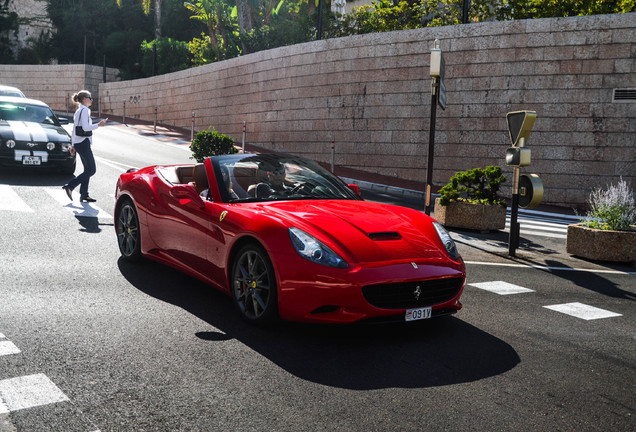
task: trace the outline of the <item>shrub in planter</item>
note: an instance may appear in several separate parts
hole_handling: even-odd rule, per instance
[[[611,185],[607,190],[597,189],[591,193],[588,202],[590,209],[580,223],[568,226],[566,249],[568,253],[585,258],[603,261],[628,262],[636,262],[636,206],[633,193],[629,188],[626,182],[621,179],[617,186]]]
[[[436,201],[434,216],[443,225],[452,227],[473,229],[483,231],[505,229],[506,209],[506,202],[498,198],[498,192],[502,183],[506,180],[500,167],[494,166],[489,166],[484,169],[478,168],[456,173],[447,184],[440,191],[441,196]]]
[[[238,151],[234,145],[234,141],[231,137],[219,133],[213,129],[212,131],[208,130],[198,132],[195,137],[190,146],[194,159],[198,162],[203,162],[207,157],[221,155],[237,153]]]
[[[591,228],[603,230],[632,231],[636,222],[636,206],[633,193],[630,189],[625,181],[621,178],[617,186],[611,185],[606,191],[600,188],[592,192],[589,197],[588,202],[590,209],[582,222],[583,225]]]
[[[498,192],[502,183],[506,181],[505,176],[503,176],[501,167],[495,166],[487,166],[485,169],[477,168],[461,172],[457,172],[450,180],[449,184],[445,185],[440,191],[440,204],[444,206],[452,202],[466,202],[478,204],[495,205],[506,207],[505,201],[500,200],[498,196]]]

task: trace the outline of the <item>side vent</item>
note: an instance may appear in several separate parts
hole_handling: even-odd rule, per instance
[[[627,103],[632,102],[632,103],[636,102],[636,88],[629,89],[614,89],[613,94],[612,103]]]

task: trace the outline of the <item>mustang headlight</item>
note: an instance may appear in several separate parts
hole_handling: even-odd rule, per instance
[[[453,260],[457,260],[459,258],[459,254],[457,250],[456,245],[450,235],[445,229],[442,225],[434,221],[433,224],[441,241],[449,255]]]
[[[290,238],[295,249],[303,258],[316,263],[332,267],[341,268],[347,268],[348,264],[341,257],[328,247],[312,236],[297,228],[293,227],[289,229]]]
[[[48,142],[46,146],[46,148],[50,151],[54,150],[55,148],[55,143],[51,142]]]
[[[16,143],[15,142],[15,141],[10,139],[6,141],[6,146],[10,149],[14,148]]]

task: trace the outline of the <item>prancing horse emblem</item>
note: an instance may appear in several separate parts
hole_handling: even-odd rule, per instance
[[[420,286],[417,286],[414,291],[413,293],[415,300],[419,300],[420,297],[422,293],[421,288]]]

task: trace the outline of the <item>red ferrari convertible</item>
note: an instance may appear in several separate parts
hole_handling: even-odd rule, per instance
[[[242,316],[248,321],[260,323],[277,319],[321,323],[347,323],[389,320],[413,321],[456,312],[461,308],[460,298],[465,282],[465,266],[451,238],[442,226],[421,212],[403,207],[363,201],[354,185],[348,185],[316,163],[296,156],[276,154],[238,154],[209,158],[202,164],[152,167],[130,170],[119,177],[116,191],[115,228],[122,257],[133,262],[145,257],[167,264],[199,279],[230,295]]]

